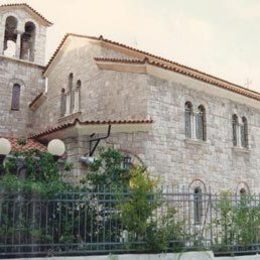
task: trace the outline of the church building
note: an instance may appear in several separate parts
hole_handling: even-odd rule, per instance
[[[260,192],[260,93],[254,91],[178,63],[99,36],[95,37],[73,34],[66,35],[47,64],[44,64],[45,60],[46,30],[53,24],[27,4],[8,4],[0,6],[0,121],[0,135],[10,139],[27,138],[30,143],[41,148],[54,138],[62,139],[66,145],[67,160],[73,163],[73,170],[66,177],[69,181],[78,182],[87,169],[86,158],[93,158],[97,152],[96,146],[111,146],[123,152],[127,160],[144,165],[152,175],[159,176],[162,182],[179,187],[186,187],[192,192],[201,192],[227,190],[238,193]]]

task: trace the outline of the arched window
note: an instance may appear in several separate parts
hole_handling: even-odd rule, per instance
[[[246,117],[242,117],[241,132],[241,146],[247,148],[248,146],[248,125]]]
[[[34,52],[35,44],[36,28],[34,23],[32,22],[27,22],[25,25],[25,30],[21,37],[21,45],[20,58],[24,60],[34,61]]]
[[[246,206],[247,202],[247,200],[248,196],[246,195],[248,195],[246,189],[242,188],[241,188],[239,192],[239,194],[241,206]]]
[[[240,197],[241,196],[247,195],[245,194],[247,193],[245,188],[241,188],[239,192],[240,193]]]
[[[186,102],[185,105],[185,136],[189,138],[193,137],[192,136],[191,121],[192,123],[192,103],[190,102]]]
[[[69,75],[68,86],[69,104],[70,102],[69,110],[70,114],[73,113],[74,107],[74,100],[73,85],[73,73],[70,73]]]
[[[78,90],[81,86],[81,80],[78,80],[77,83],[77,88]]]
[[[249,185],[245,182],[244,181],[240,182],[237,186],[236,190],[236,194],[241,196],[244,195],[248,195],[250,194],[250,190]]]
[[[60,106],[61,110],[61,117],[65,116],[66,110],[66,97],[65,90],[66,89],[62,88],[61,93],[61,102]]]
[[[233,145],[236,146],[238,145],[238,131],[239,127],[238,118],[236,114],[235,113],[232,117],[232,135]]]
[[[203,204],[202,195],[202,191],[200,187],[196,187],[194,190],[194,223],[197,224],[201,224],[202,220],[203,212]]]
[[[74,101],[73,84],[73,80],[74,76],[73,73],[70,73],[68,77],[67,86],[66,91],[64,88],[63,93],[64,98],[65,108],[61,106],[61,111],[65,110],[64,116],[65,115],[67,116],[73,113],[74,109]],[[61,98],[63,98],[62,96]]]
[[[4,48],[3,50],[5,55],[13,57],[15,56],[16,49],[17,33],[17,26],[18,22],[16,18],[12,16],[8,16],[6,20],[5,27],[4,44]]]
[[[11,109],[14,110],[19,110],[20,108],[20,94],[21,88],[19,84],[15,84],[13,85],[12,94]]]
[[[71,92],[73,88],[73,76],[74,78],[73,73],[71,73],[69,74],[68,85],[68,91]]]
[[[79,112],[81,108],[81,80],[78,80],[76,84],[75,97],[75,102],[74,106],[75,110],[74,112]]]
[[[203,105],[200,105],[198,108],[198,112],[196,114],[196,138],[205,141],[206,139],[206,113],[205,109]]]

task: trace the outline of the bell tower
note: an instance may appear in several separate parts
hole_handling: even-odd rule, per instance
[[[47,27],[53,24],[50,22],[27,4],[7,4],[5,5],[0,5],[0,55],[7,56],[11,58],[18,59],[41,65],[44,65],[45,61],[46,35],[46,31]]]

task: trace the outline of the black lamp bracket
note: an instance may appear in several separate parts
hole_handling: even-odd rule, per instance
[[[90,157],[93,156],[94,153],[101,140],[107,139],[110,135],[111,131],[111,124],[110,126],[109,124],[108,129],[106,136],[95,138],[90,140],[89,143],[89,155]],[[96,136],[94,135],[96,134],[92,135],[92,136]]]

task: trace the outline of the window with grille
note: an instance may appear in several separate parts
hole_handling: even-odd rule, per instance
[[[202,191],[200,187],[196,187],[194,190],[194,223],[197,224],[201,224],[202,220],[203,212],[203,206],[202,195]]]

